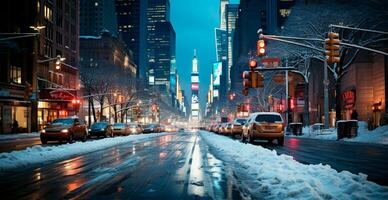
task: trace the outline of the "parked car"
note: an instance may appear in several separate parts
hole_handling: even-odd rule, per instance
[[[113,130],[111,124],[107,122],[97,122],[93,124],[92,124],[89,129],[89,136],[95,136],[100,137],[98,136],[109,137],[107,136],[113,137]]]
[[[143,131],[143,129],[141,125],[137,123],[130,123],[129,125],[130,129],[130,133],[133,134],[141,134]]]
[[[279,145],[284,145],[284,122],[281,115],[279,113],[271,112],[258,112],[256,113],[252,113],[248,119],[242,134],[241,139],[244,143],[247,139],[249,143],[253,143],[254,139],[264,139],[271,142],[276,138]]]
[[[221,134],[226,134],[227,123],[222,123],[219,127],[218,133]]]
[[[225,128],[224,133],[226,135],[231,135],[232,129],[232,123],[227,123]]]
[[[143,133],[154,133],[161,132],[161,128],[159,124],[145,124],[147,125],[143,125]]]
[[[61,142],[66,141],[70,143],[74,142],[74,140],[82,140],[83,142],[87,140],[88,135],[88,131],[87,127],[83,121],[76,117],[71,117],[73,118],[60,118],[56,119],[51,123],[44,128],[40,133],[40,137],[42,144],[46,144],[49,141],[57,141]]]
[[[116,123],[112,125],[113,129],[113,133],[115,136],[118,135],[123,135],[125,136],[130,134],[131,130],[130,131],[130,126],[128,124],[124,123]]]
[[[230,133],[230,135],[233,139],[236,135],[241,135],[243,131],[243,125],[246,123],[246,119],[244,118],[237,118],[233,120],[231,129],[232,129]]]

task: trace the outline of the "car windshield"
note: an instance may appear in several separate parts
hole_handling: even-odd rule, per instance
[[[137,128],[139,126],[136,124],[130,124],[129,126],[132,128]]]
[[[113,127],[118,128],[124,128],[125,126],[125,124],[123,123],[117,123],[113,125]]]
[[[246,119],[237,119],[236,122],[242,124],[243,126],[246,122]]]
[[[282,122],[282,120],[280,116],[279,115],[269,114],[265,114],[263,115],[258,115],[255,120],[257,122],[265,122],[269,123]]]
[[[153,128],[157,126],[153,124],[152,124],[148,124],[143,127],[145,128]]]
[[[99,123],[95,123],[90,127],[96,129],[104,128],[108,125],[107,124],[106,122],[101,122]]]
[[[72,125],[74,123],[74,119],[68,118],[63,118],[59,119],[55,119],[52,123],[53,124],[59,124],[68,125]]]

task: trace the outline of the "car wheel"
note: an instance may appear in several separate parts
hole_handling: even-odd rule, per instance
[[[68,138],[68,143],[70,143],[70,144],[74,142],[73,134],[70,134]]]
[[[87,142],[86,141],[88,137],[86,132],[85,132],[83,137],[81,141],[83,142]]]
[[[242,143],[246,143],[246,137],[245,139],[243,132],[241,135],[241,141]]]
[[[43,139],[41,139],[41,143],[43,144],[47,144],[47,140]]]
[[[248,142],[251,144],[255,143],[254,142],[253,137],[252,139],[251,134],[248,134]]]
[[[284,137],[279,138],[277,139],[278,145],[279,145],[283,146],[284,144]]]

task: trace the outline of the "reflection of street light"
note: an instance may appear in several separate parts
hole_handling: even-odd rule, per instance
[[[45,28],[45,26],[30,26],[29,28],[33,29],[34,30],[39,32],[41,30]]]

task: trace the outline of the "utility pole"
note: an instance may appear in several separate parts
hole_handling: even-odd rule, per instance
[[[324,65],[324,79],[323,83],[324,87],[324,125],[325,129],[328,129],[329,127],[329,100],[328,87],[329,83],[328,76],[328,65],[326,60],[325,58]]]
[[[286,124],[287,126],[285,127],[287,131],[287,127],[289,123],[289,107],[288,103],[289,97],[289,85],[288,74],[288,70],[285,70],[285,79],[286,95],[285,108],[286,114],[285,119],[286,117]],[[286,69],[288,66],[288,59],[286,59]]]

